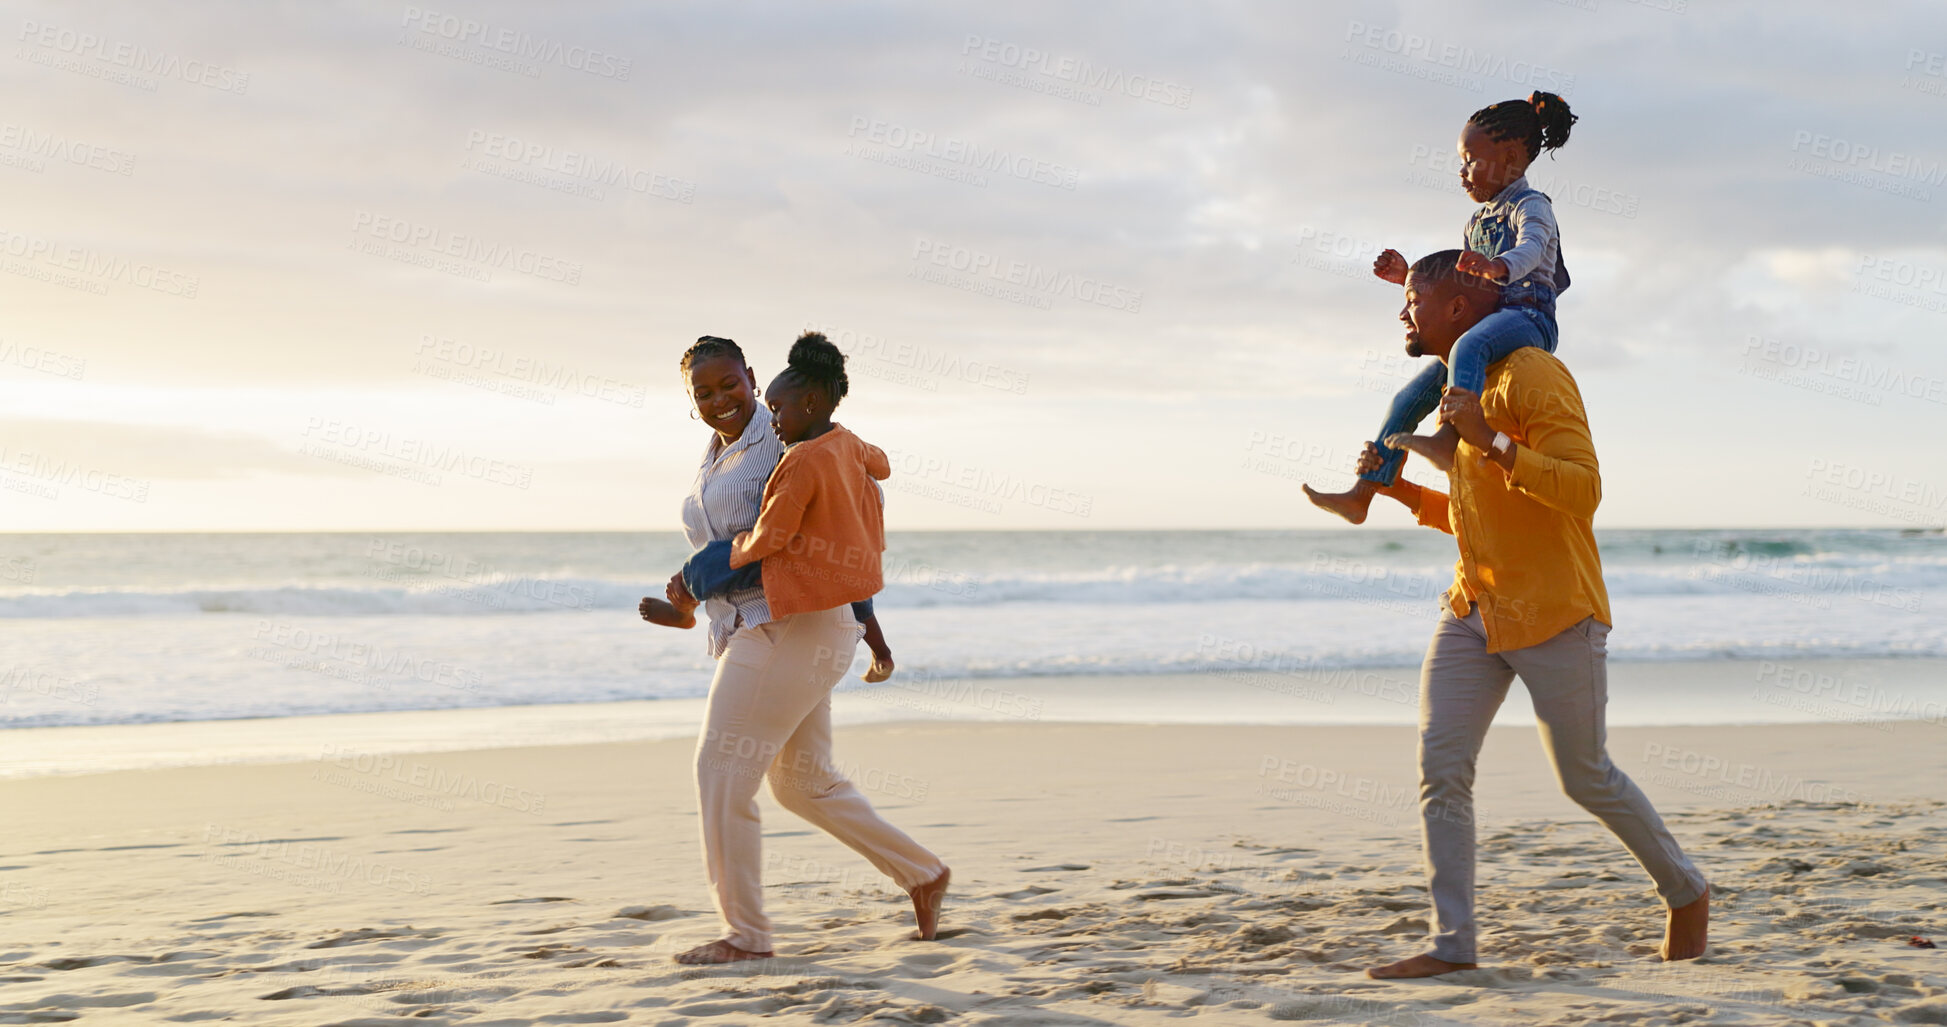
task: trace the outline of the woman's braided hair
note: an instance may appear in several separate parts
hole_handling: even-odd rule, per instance
[[[700,337],[682,354],[679,364],[679,370],[686,374],[696,362],[726,355],[732,356],[741,364],[747,363],[739,346],[731,339],[704,335]]]
[[[1567,141],[1572,126],[1578,119],[1570,110],[1565,100],[1556,94],[1537,91],[1527,100],[1510,100],[1494,104],[1476,111],[1469,117],[1468,124],[1480,128],[1493,140],[1519,139],[1524,143],[1531,162],[1543,150],[1555,150]]]

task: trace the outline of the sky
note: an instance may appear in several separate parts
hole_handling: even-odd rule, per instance
[[[1542,88],[1564,95],[1580,118],[1566,147],[1530,172],[1555,203],[1573,285],[1560,302],[1561,357],[1581,384],[1605,480],[1597,527],[1927,526],[1947,523],[1947,351],[1947,135],[1947,7],[1889,3],[1865,19],[1827,3],[1728,4],[1666,0],[1326,3],[452,3],[9,4],[0,72],[9,101],[0,129],[0,531],[673,530],[709,431],[691,418],[677,358],[699,334],[738,339],[764,382],[802,329],[823,329],[848,353],[852,387],[837,420],[891,452],[890,529],[1334,528],[1298,485],[1340,488],[1393,390],[1418,368],[1401,350],[1398,291],[1367,271],[1383,246],[1417,255],[1456,245],[1472,206],[1459,189],[1452,146],[1472,110]],[[1369,524],[1408,525],[1404,511],[1383,508]]]

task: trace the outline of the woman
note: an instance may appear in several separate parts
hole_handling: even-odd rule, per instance
[[[847,844],[898,883],[913,898],[920,938],[933,939],[949,873],[939,858],[885,821],[832,763],[829,692],[848,670],[860,631],[847,602],[773,619],[761,585],[705,599],[710,651],[717,660],[697,749],[696,774],[706,867],[726,935],[675,957],[684,964],[721,963],[771,957],[770,925],[762,910],[761,829],[755,795],[766,776],[779,803]],[[769,411],[757,403],[756,377],[733,341],[705,335],[680,360],[698,417],[715,430],[683,509],[684,531],[693,550],[711,541],[732,541],[757,526],[766,483],[785,452]],[[831,389],[810,389],[789,370],[776,382],[817,407]],[[641,613],[648,620],[660,601],[644,598]]]

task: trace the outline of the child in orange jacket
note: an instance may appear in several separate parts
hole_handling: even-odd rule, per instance
[[[668,602],[691,624],[696,603],[717,594],[761,584],[773,618],[850,604],[875,658],[865,681],[885,680],[894,668],[870,601],[883,585],[880,555],[884,551],[883,496],[876,482],[891,475],[887,454],[830,420],[833,411],[848,391],[843,354],[821,333],[809,332],[794,342],[785,369],[764,391],[772,429],[785,444],[785,454],[767,481],[756,525],[733,540],[712,542],[695,552],[668,588]]]

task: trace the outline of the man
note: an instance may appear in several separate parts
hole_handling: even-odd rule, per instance
[[[1420,761],[1422,826],[1433,908],[1430,951],[1367,971],[1379,979],[1427,977],[1477,966],[1474,902],[1475,846],[1472,789],[1478,750],[1513,677],[1519,675],[1531,696],[1546,750],[1565,793],[1609,827],[1650,874],[1669,909],[1662,955],[1667,961],[1695,958],[1705,950],[1708,920],[1708,883],[1676,843],[1645,796],[1610,760],[1605,750],[1606,648],[1610,617],[1591,520],[1600,499],[1600,475],[1579,391],[1563,363],[1541,348],[1520,349],[1491,367],[1483,395],[1452,387],[1444,394],[1438,418],[1456,429],[1461,440],[1450,470],[1451,496],[1401,480],[1380,490],[1412,510],[1421,524],[1454,534],[1460,551],[1455,576],[1421,671]],[[1411,267],[1401,319],[1418,351],[1445,360],[1459,336],[1498,305],[1496,287],[1455,271],[1458,250],[1430,254]],[[1369,443],[1359,463],[1362,472],[1379,464],[1378,449]]]

